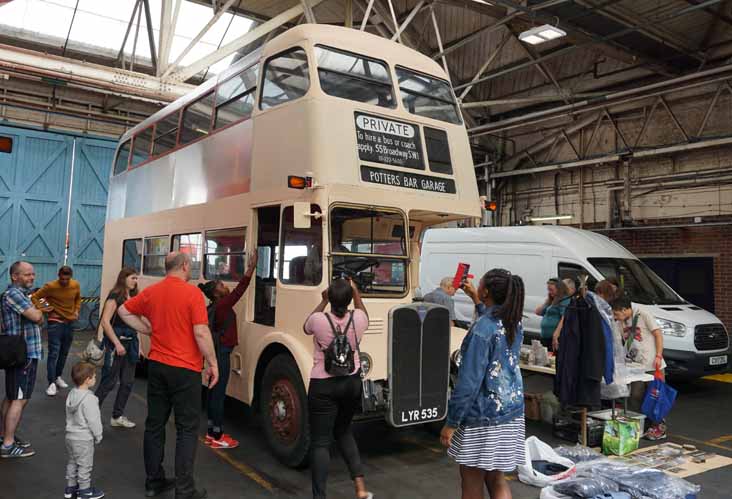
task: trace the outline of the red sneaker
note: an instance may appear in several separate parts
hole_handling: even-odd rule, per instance
[[[239,446],[239,441],[235,440],[229,435],[223,434],[221,438],[217,440],[213,439],[210,444],[209,444],[211,448],[220,449],[233,449]]]

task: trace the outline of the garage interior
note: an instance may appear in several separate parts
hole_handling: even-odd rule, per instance
[[[479,193],[495,206],[483,218],[491,226],[558,224],[596,231],[618,242],[644,261],[685,299],[715,314],[732,331],[732,143],[732,0],[114,0],[0,0],[0,280],[8,280],[8,265],[22,257],[35,265],[39,283],[53,279],[61,261],[73,266],[85,297],[99,296],[108,176],[119,136],[285,30],[302,23],[330,24],[364,30],[413,48],[439,62],[449,74],[461,107],[472,148]],[[233,476],[262,476],[271,487],[250,497],[289,497],[302,487],[303,478],[288,471],[278,476],[261,446],[253,445],[261,466],[239,465]],[[397,462],[398,466],[422,463],[417,451],[435,453],[434,442],[425,445],[423,434],[396,438],[384,436],[391,452],[413,445],[418,449]],[[704,390],[697,392],[698,408],[684,414],[692,421],[710,417],[702,411],[721,411],[732,393],[726,387],[722,399]],[[521,40],[527,31],[539,26],[558,28],[560,35],[535,45]],[[708,482],[713,490],[722,490],[727,479],[721,471]],[[732,436],[715,444],[718,452],[731,451]],[[694,438],[708,443],[730,428]],[[217,461],[203,465],[207,473],[217,474]],[[339,486],[346,491],[347,479],[344,472]]]

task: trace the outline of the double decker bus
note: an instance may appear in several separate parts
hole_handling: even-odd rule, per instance
[[[477,189],[468,138],[453,91],[442,68],[430,58],[394,42],[353,29],[309,24],[290,29],[127,132],[119,140],[110,181],[104,249],[102,289],[107,293],[122,265],[138,269],[142,288],[163,278],[165,254],[180,250],[192,256],[194,283],[218,278],[231,286],[244,274],[248,251],[258,251],[257,275],[237,307],[239,344],[232,354],[228,395],[252,406],[261,417],[265,436],[274,454],[287,465],[300,465],[307,457],[309,445],[306,389],[312,364],[313,339],[302,333],[302,325],[331,279],[348,274],[359,284],[371,319],[360,348],[370,402],[363,410],[371,415],[387,412],[394,404],[388,381],[404,366],[422,366],[413,381],[420,390],[429,383],[426,345],[403,345],[398,356],[388,344],[398,327],[392,311],[412,302],[419,279],[420,237],[429,226],[480,216]],[[387,418],[395,426],[433,421],[444,417],[446,401],[438,407],[418,407]],[[431,337],[450,336],[446,357],[459,346],[464,331],[447,328]],[[148,350],[147,338],[142,336],[142,354]]]

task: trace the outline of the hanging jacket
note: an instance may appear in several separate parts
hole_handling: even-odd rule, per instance
[[[612,384],[614,380],[615,363],[614,358],[614,335],[613,331],[614,325],[614,319],[611,306],[601,297],[591,291],[587,291],[587,301],[597,308],[603,321],[603,332],[605,339],[605,367],[603,376],[606,384]]]
[[[600,382],[605,374],[606,354],[606,338],[603,328],[603,320],[599,311],[590,301],[581,297],[574,297],[565,314],[564,324],[560,338],[559,353],[557,360],[557,374],[555,378],[555,393],[562,404],[586,406],[600,406]]]

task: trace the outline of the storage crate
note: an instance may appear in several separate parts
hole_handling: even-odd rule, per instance
[[[574,417],[571,415],[561,415],[554,418],[553,433],[555,437],[574,443],[581,443],[581,423],[578,417]],[[601,447],[604,433],[605,422],[587,417],[587,447]]]

